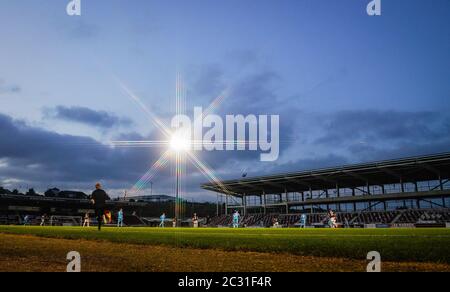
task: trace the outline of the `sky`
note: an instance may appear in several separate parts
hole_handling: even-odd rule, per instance
[[[32,187],[41,192],[51,187],[88,191],[99,180],[114,197],[133,186],[166,149],[162,148],[115,148],[107,145],[108,141],[157,139],[161,134],[138,105],[129,98],[121,85],[125,85],[157,116],[168,124],[174,114],[177,74],[182,78],[186,95],[186,108],[189,113],[196,106],[206,107],[218,96],[226,92],[223,102],[215,113],[219,115],[255,114],[280,115],[280,158],[273,162],[261,162],[257,152],[197,152],[220,179],[236,179],[246,172],[251,176],[312,169],[331,166],[445,152],[450,148],[450,0],[382,0],[382,16],[370,17],[366,12],[367,0],[230,0],[224,1],[202,0],[82,0],[82,16],[66,15],[67,0],[0,0],[0,186],[24,190]],[[197,200],[214,200],[216,195],[202,190],[199,185],[209,181],[194,166],[187,165],[184,180],[185,197]],[[169,165],[153,177],[153,193],[174,195],[173,171]],[[149,194],[149,184],[142,194]]]

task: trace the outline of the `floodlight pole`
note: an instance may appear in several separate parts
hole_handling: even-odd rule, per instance
[[[176,198],[175,211],[175,215],[178,221],[179,218],[180,220],[179,216],[178,212],[179,212],[178,208],[179,200],[179,177],[178,168],[176,171]]]
[[[175,208],[174,213],[177,220],[177,226],[178,224],[178,220],[180,220],[179,215],[180,215],[179,212],[179,152],[176,152],[176,171],[175,169],[176,175],[176,193]]]

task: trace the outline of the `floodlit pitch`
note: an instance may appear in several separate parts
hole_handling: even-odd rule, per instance
[[[234,256],[237,264],[247,271],[255,271],[274,270],[272,266],[264,266],[264,260],[258,260],[258,256],[265,257],[271,261],[283,261],[287,258],[301,259],[313,263],[329,262],[332,267],[316,267],[309,270],[329,270],[334,268],[338,270],[348,264],[347,269],[353,267],[351,263],[364,263],[369,251],[378,251],[385,266],[393,265],[390,270],[419,270],[418,265],[426,265],[427,269],[450,271],[450,229],[318,229],[229,229],[207,228],[195,229],[181,228],[167,229],[147,228],[108,228],[98,233],[94,228],[86,229],[75,227],[15,227],[1,226],[0,231],[5,236],[32,236],[26,238],[53,240],[79,244],[80,240],[85,243],[98,245],[97,249],[117,247],[122,252],[111,254],[109,260],[118,259],[137,250],[155,249],[168,249],[160,254],[160,260],[170,265],[170,255],[183,251],[177,256],[176,261],[195,262],[203,256],[216,257]],[[204,267],[205,271],[223,270],[224,266],[215,266],[215,261],[211,261],[209,267]],[[287,264],[282,268],[294,271],[300,268]],[[254,253],[256,257],[249,256],[242,258],[242,253]],[[129,267],[123,266],[123,270],[129,270]],[[188,265],[184,271],[191,271]]]

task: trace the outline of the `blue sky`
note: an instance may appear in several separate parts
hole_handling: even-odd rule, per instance
[[[263,164],[255,153],[200,153],[221,178],[238,178],[244,168],[251,175],[288,171],[446,151],[450,148],[450,34],[450,1],[382,0],[382,17],[369,17],[366,13],[367,0],[302,0],[156,1],[82,0],[82,17],[68,17],[65,12],[66,0],[0,0],[0,135],[8,138],[0,140],[0,184],[12,188],[36,187],[39,191],[54,185],[66,188],[87,190],[100,179],[113,194],[130,187],[161,153],[162,149],[103,149],[100,143],[122,137],[145,138],[158,134],[140,109],[124,95],[114,75],[130,87],[155,114],[168,119],[173,113],[176,73],[182,74],[187,92],[187,107],[206,106],[226,88],[230,93],[218,114],[280,114],[283,144],[279,161]],[[188,166],[187,196],[199,199],[210,198],[198,186],[207,180]],[[170,194],[173,185],[169,170],[155,178],[155,192]]]

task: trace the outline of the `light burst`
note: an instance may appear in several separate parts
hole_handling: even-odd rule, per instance
[[[132,195],[136,195],[143,191],[156,175],[168,165],[171,160],[173,163],[173,171],[175,178],[175,191],[176,195],[175,210],[175,215],[179,220],[183,215],[183,209],[184,183],[183,179],[186,174],[186,162],[190,161],[192,165],[196,167],[210,182],[216,184],[226,193],[230,193],[222,183],[211,168],[196,155],[191,150],[194,145],[204,145],[205,141],[200,141],[192,140],[187,133],[180,131],[173,131],[156,116],[134,92],[115,76],[116,81],[127,97],[140,107],[152,124],[163,134],[166,139],[162,140],[136,141],[112,141],[108,144],[115,147],[140,148],[157,147],[164,147],[167,149],[140,179],[126,192]],[[176,81],[175,108],[175,112],[177,116],[185,113],[186,109],[186,91],[180,74],[177,74]],[[217,109],[224,101],[227,94],[227,89],[216,97],[201,116],[194,117],[197,119],[203,119],[203,116],[211,113]],[[247,143],[243,141],[223,141],[225,145],[231,143],[236,144]]]

